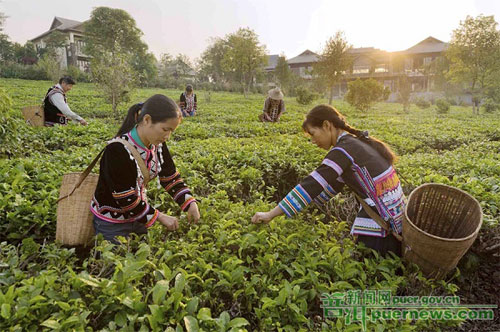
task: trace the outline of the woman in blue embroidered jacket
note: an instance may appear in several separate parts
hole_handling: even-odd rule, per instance
[[[277,216],[284,214],[291,217],[297,214],[313,201],[320,205],[324,204],[343,189],[346,185],[363,199],[385,220],[389,222],[391,226],[398,234],[402,232],[402,221],[405,199],[400,182],[393,166],[396,157],[387,145],[363,132],[352,127],[346,123],[342,115],[335,109],[328,105],[320,105],[313,108],[307,115],[303,125],[303,130],[311,136],[311,141],[319,147],[329,151],[319,167],[303,180],[271,211],[255,213],[251,221],[255,223],[268,222]],[[400,256],[400,242],[371,219],[364,209],[360,209],[350,233],[367,246],[384,254],[390,250]]]
[[[127,236],[131,233],[143,234],[157,221],[170,230],[175,230],[179,227],[177,218],[164,214],[149,204],[147,200],[144,178],[140,168],[130,151],[121,143],[115,142],[107,145],[100,162],[100,171],[98,183],[91,205],[96,233],[101,233],[107,240],[117,243],[115,236]],[[180,123],[182,118],[178,107],[175,102],[166,96],[157,94],[149,98],[146,102],[134,105],[129,110],[126,118],[116,136],[126,140],[138,151],[149,170],[149,174],[151,181],[156,177],[158,182],[173,198],[187,214],[188,220],[198,222],[200,216],[196,201],[180,176],[175,166],[165,142]]]

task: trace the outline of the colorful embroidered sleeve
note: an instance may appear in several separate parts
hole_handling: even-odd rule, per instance
[[[190,190],[185,184],[179,173],[176,169],[175,165],[167,147],[166,144],[162,144],[162,160],[161,170],[159,174],[159,179],[161,184],[165,189],[173,198],[181,208],[181,210],[186,211],[191,203],[195,202],[196,200],[192,195]]]
[[[114,200],[121,209],[117,209],[110,207],[100,207],[108,211],[102,211],[103,216],[109,215],[110,219],[115,219],[122,216],[123,220],[128,222],[135,221],[143,223],[148,227],[152,226],[156,220],[159,212],[154,208],[148,204],[143,191],[144,188],[139,187],[137,179],[137,166],[121,143],[114,143],[107,146],[101,161],[101,173],[103,173]]]
[[[288,217],[293,217],[305,208],[313,200],[319,204],[324,204],[341,191],[344,185],[339,179],[346,168],[349,167],[350,161],[340,152],[332,150],[327,155],[320,166],[308,176],[302,180],[302,182],[293,189],[287,195],[278,205]]]
[[[181,93],[180,98],[180,108],[183,109],[186,107],[186,101],[184,93]]]

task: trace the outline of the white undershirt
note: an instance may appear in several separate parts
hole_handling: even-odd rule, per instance
[[[51,103],[56,107],[67,117],[72,120],[79,122],[83,119],[82,117],[72,111],[64,100],[63,94],[59,93],[53,93],[49,98]],[[56,87],[62,90],[63,90],[60,84],[57,84]]]

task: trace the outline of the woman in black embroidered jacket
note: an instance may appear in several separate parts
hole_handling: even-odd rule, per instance
[[[107,146],[100,162],[100,171],[98,183],[91,204],[91,210],[94,215],[94,225],[97,234],[101,233],[108,240],[117,243],[115,236],[127,236],[131,233],[144,234],[157,220],[170,231],[178,229],[178,219],[164,214],[149,204],[147,199],[144,178],[139,165],[129,149],[119,142],[114,142]],[[189,189],[184,183],[175,166],[165,142],[180,123],[182,118],[178,107],[175,102],[166,96],[157,94],[149,98],[146,102],[134,105],[129,110],[126,118],[116,136],[126,140],[139,152],[149,171],[150,180],[156,179],[187,214],[188,219],[198,223],[200,216],[197,204]]]
[[[185,92],[181,93],[180,98],[180,106],[181,112],[183,117],[191,116],[195,116],[196,115],[197,107],[197,97],[193,90],[192,84],[188,84],[186,87]]]
[[[402,232],[402,222],[405,199],[399,179],[393,167],[395,156],[387,145],[363,132],[352,127],[346,123],[342,115],[335,109],[328,105],[320,105],[313,108],[307,115],[303,125],[303,130],[311,136],[312,143],[321,148],[329,151],[319,167],[303,180],[271,211],[255,213],[251,221],[255,223],[268,222],[277,216],[285,214],[289,217],[293,217],[313,201],[321,206],[338,193],[342,191],[345,185],[350,188],[390,225],[393,231],[399,234]],[[364,209],[360,209],[350,233],[367,246],[383,253],[390,251],[400,255],[400,242],[391,234],[377,224]]]

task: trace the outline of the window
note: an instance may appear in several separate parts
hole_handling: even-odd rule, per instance
[[[388,70],[385,64],[379,64],[379,66],[378,64],[376,68],[375,66],[374,72],[377,73],[387,73],[388,71]]]
[[[423,62],[424,65],[428,65],[432,62],[433,58],[431,57],[424,57]]]
[[[368,74],[370,70],[370,66],[354,66],[353,69],[353,74]]]

